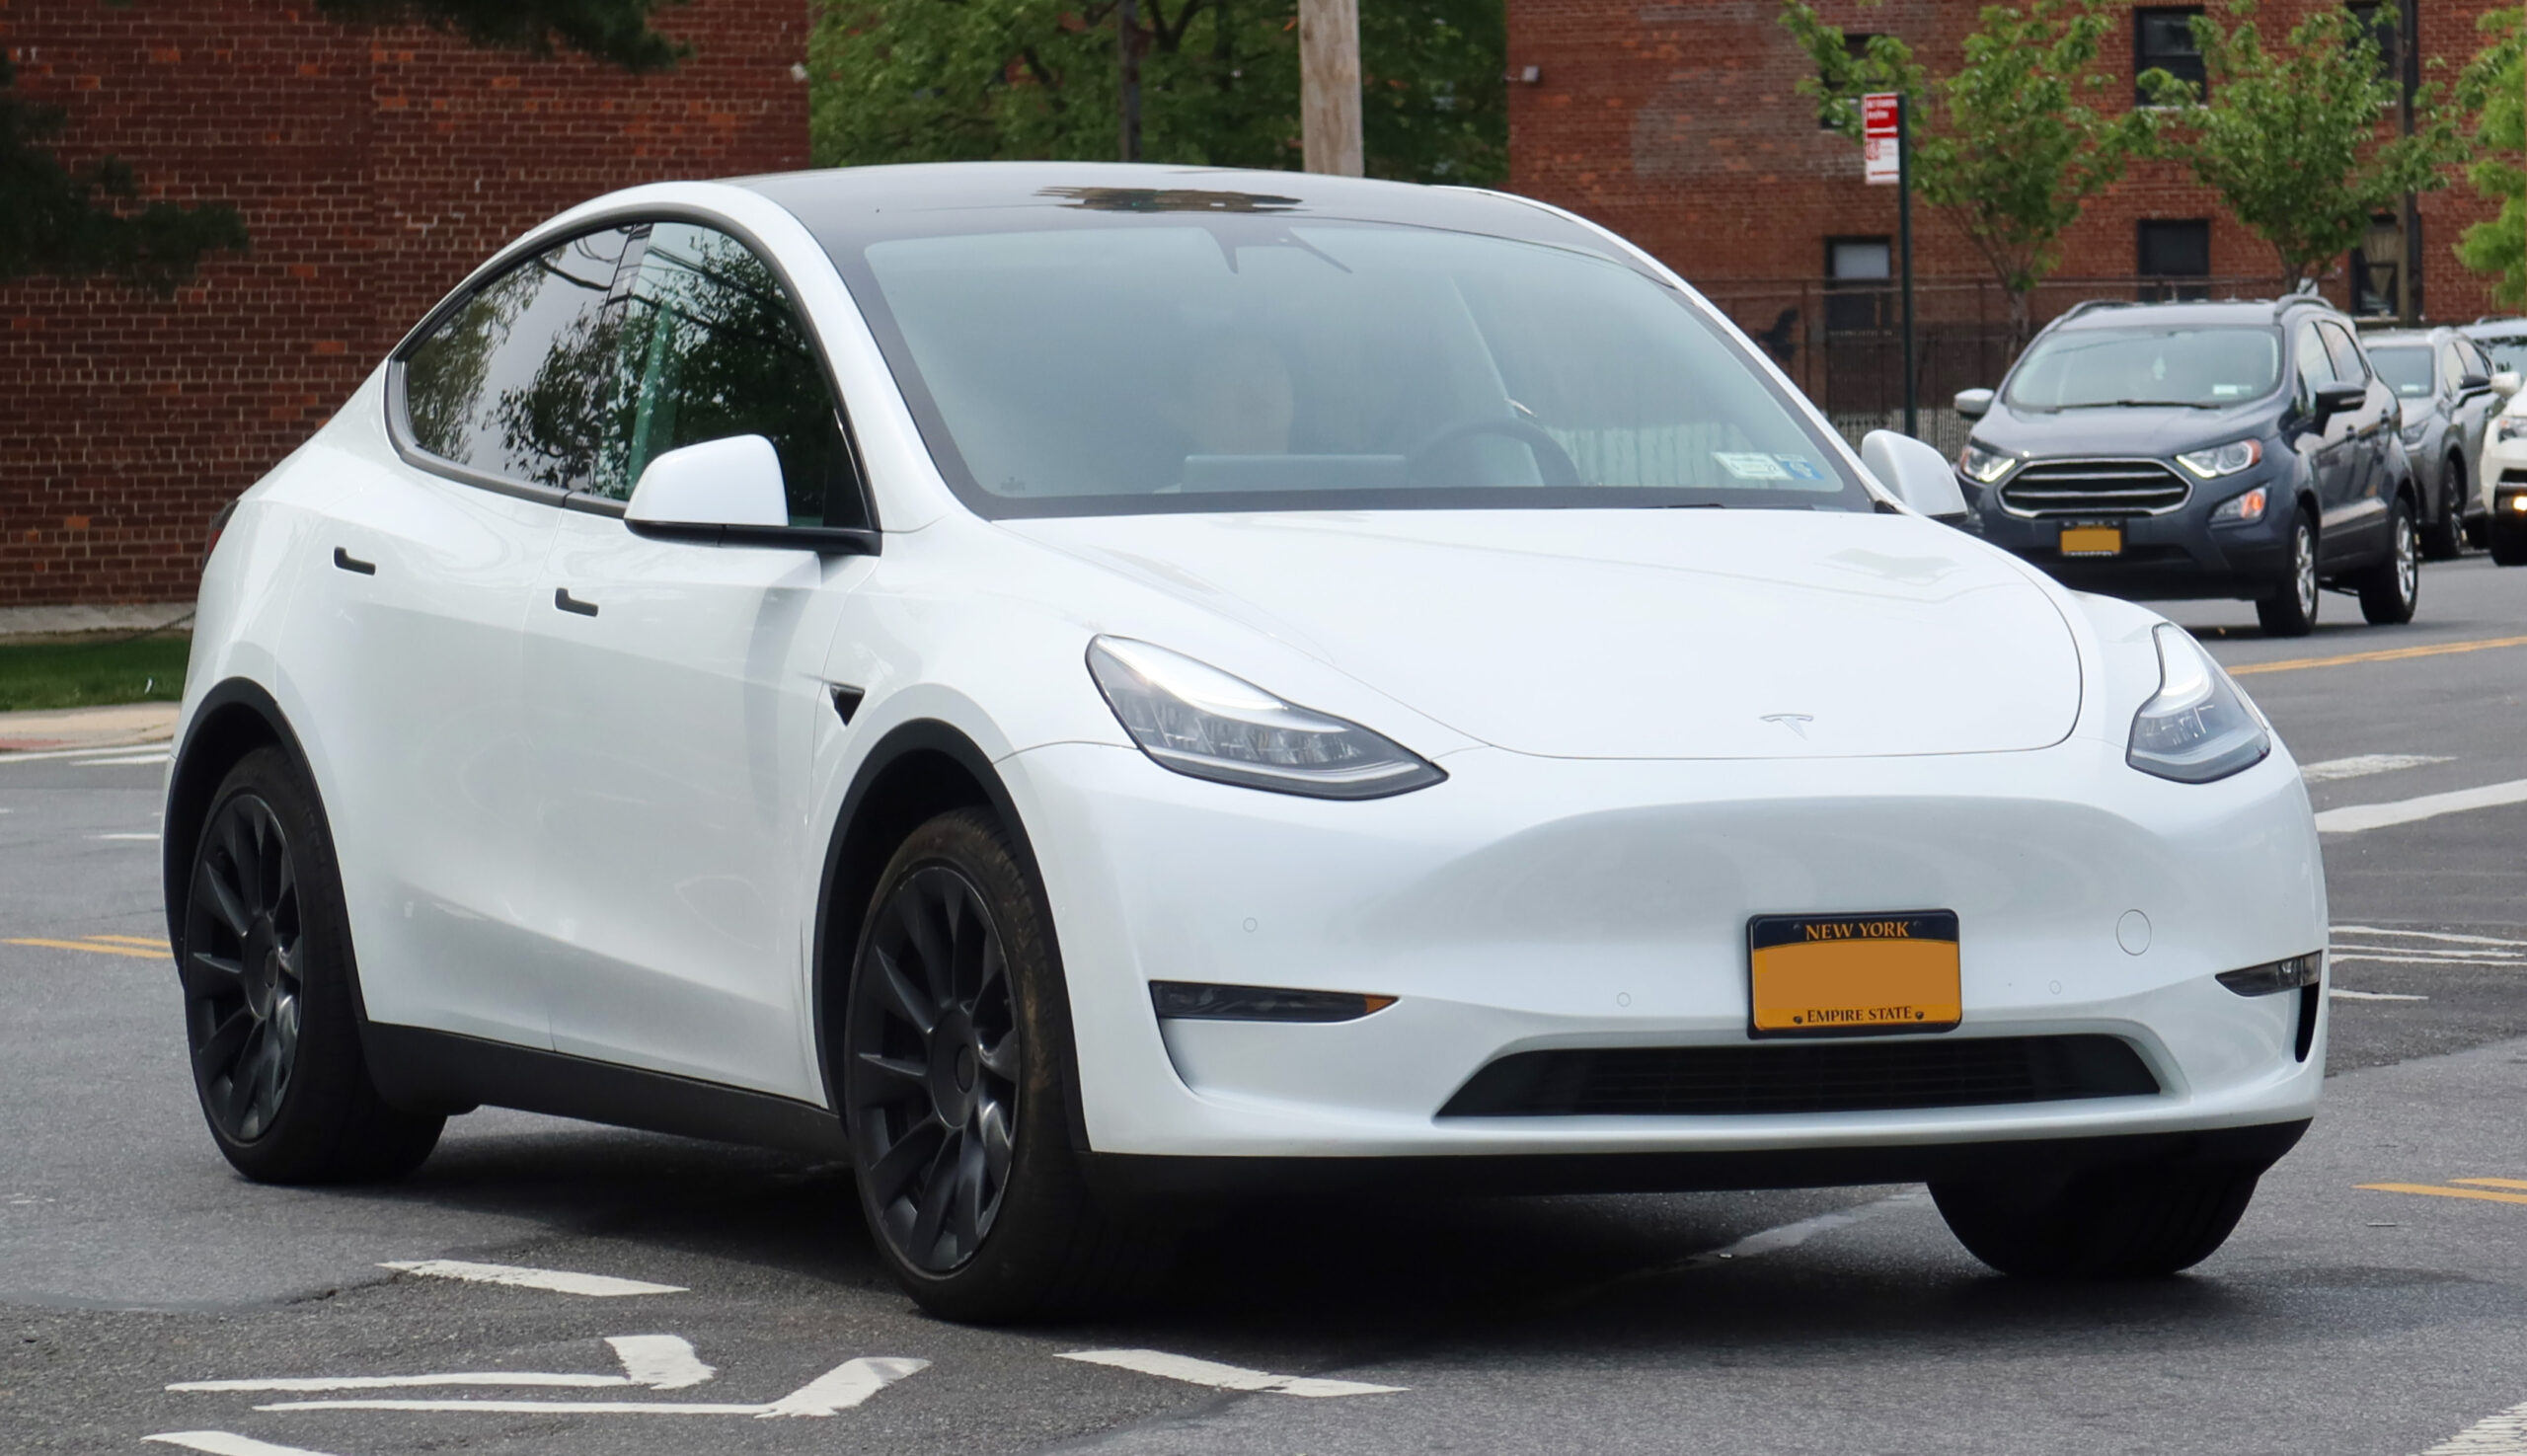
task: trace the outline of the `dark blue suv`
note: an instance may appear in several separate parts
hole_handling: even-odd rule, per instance
[[[1997,391],[1967,390],[1955,402],[1974,427],[1956,468],[1980,532],[2077,588],[2132,598],[2252,598],[2266,633],[2305,635],[2316,620],[2321,586],[2356,592],[2369,623],[2407,623],[2415,611],[2419,574],[2415,479],[2400,436],[2400,402],[2363,353],[2349,320],[2317,297],[2303,295],[2274,300],[2081,305],[2037,334]]]

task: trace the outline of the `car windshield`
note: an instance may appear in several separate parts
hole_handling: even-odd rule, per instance
[[[1623,263],[1560,247],[1457,231],[1228,211],[1049,219],[1028,208],[1015,228],[877,240],[835,252],[950,485],[984,516],[1312,509],[1717,505],[1868,510],[1875,506],[1828,441],[1741,347],[1675,290]]]
[[[2372,345],[2366,350],[2378,374],[2403,398],[2428,398],[2433,392],[2432,356],[2429,346],[2417,345]]]
[[[2080,328],[2054,333],[2036,341],[2011,374],[2005,399],[2014,406],[2042,410],[2147,405],[2222,408],[2269,395],[2281,381],[2281,339],[2273,328],[2234,327]]]
[[[2527,335],[2485,336],[2472,335],[2475,344],[2489,355],[2497,372],[2527,372]]]

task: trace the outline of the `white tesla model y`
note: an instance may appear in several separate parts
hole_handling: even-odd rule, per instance
[[[200,1099],[219,1147],[248,1176],[286,1183],[399,1175],[424,1159],[448,1116],[485,1103],[848,1158],[877,1247],[915,1298],[954,1317],[1004,1318],[1072,1300],[1127,1268],[1178,1194],[1374,1182],[1482,1190],[1727,1188],[1924,1180],[1971,1252],[2017,1273],[2163,1273],[2206,1257],[2312,1115],[2323,1072],[2325,889],[2297,770],[2251,703],[2187,635],[2135,605],[2079,595],[1934,518],[1962,508],[1948,465],[1925,445],[1880,432],[1856,454],[1729,322],[1640,250],[1568,213],[1500,193],[1314,177],[1050,164],[885,168],[638,189],[586,203],[521,237],[431,311],[327,425],[235,503],[209,557],[166,817],[165,887]]]

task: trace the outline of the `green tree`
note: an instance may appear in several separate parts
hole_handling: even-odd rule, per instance
[[[1817,65],[1800,90],[1815,98],[1827,123],[1857,138],[1860,94],[1894,90],[1914,98],[1912,177],[1918,194],[1954,224],[1980,254],[2007,294],[2012,330],[2021,342],[2029,332],[2029,297],[2034,287],[2058,266],[2062,236],[2092,197],[2115,181],[2150,131],[2149,115],[2104,105],[2116,89],[2115,79],[2098,60],[2124,13],[2097,0],[2029,0],[2027,5],[1987,4],[1963,43],[1962,63],[1954,74],[1933,80],[1901,39],[1880,34],[1855,54],[1840,28],[1824,23],[1806,0],[1784,0],[1781,21]]]
[[[811,40],[813,150],[820,166],[938,160],[1111,158],[1117,150],[1117,14],[1111,0],[1011,0],[987,6],[957,0],[828,0]],[[1294,170],[1300,163],[1295,0],[1141,0],[1142,156],[1156,162]],[[1361,9],[1364,137],[1370,175],[1411,180],[1488,184],[1505,175],[1505,19],[1501,0],[1396,0]]]
[[[2469,180],[2481,196],[2499,205],[2495,218],[2469,225],[2456,248],[2457,258],[2471,270],[2494,276],[2493,298],[2505,308],[2527,307],[2527,172],[2515,160],[2527,147],[2527,19],[2518,8],[2489,12],[2480,23],[2490,39],[2466,70],[2457,89],[2460,108],[2476,116],[2472,137],[2476,159],[2468,171]]]
[[[2397,207],[2406,193],[2431,191],[2447,185],[2446,168],[2464,157],[2464,138],[2434,84],[2419,88],[2413,100],[2414,129],[2410,136],[2396,134],[2401,82],[2385,68],[2378,31],[2345,8],[2325,5],[2309,12],[2275,44],[2268,44],[2251,15],[2251,0],[2230,0],[2227,23],[2214,13],[2195,17],[2191,28],[2204,60],[2208,94],[2154,67],[2139,82],[2163,112],[2159,142],[2166,153],[2188,163],[2197,180],[2220,194],[2237,217],[2273,249],[2280,282],[2287,289],[2314,275],[2360,241],[2375,214]]]
[[[111,277],[166,295],[195,274],[203,258],[216,251],[244,251],[248,232],[233,207],[221,202],[186,207],[162,200],[138,205],[138,182],[130,166],[113,155],[76,169],[63,165],[50,145],[67,120],[62,109],[30,103],[14,94],[15,69],[0,55],[0,281],[31,275]],[[552,54],[558,44],[636,72],[669,68],[687,49],[651,30],[650,20],[661,6],[686,0],[316,0],[320,13],[353,25],[425,24],[458,33],[473,43]]]

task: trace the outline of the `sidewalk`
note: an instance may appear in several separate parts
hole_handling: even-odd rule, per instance
[[[148,703],[78,709],[0,713],[0,755],[24,751],[99,749],[171,740],[181,705],[174,703]]]
[[[133,633],[163,627],[191,613],[191,602],[70,606],[0,607],[0,640],[110,632]]]

